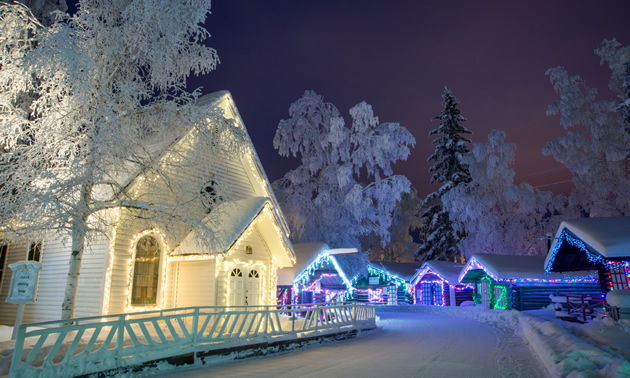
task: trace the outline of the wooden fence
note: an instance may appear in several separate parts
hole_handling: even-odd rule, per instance
[[[68,321],[55,321],[32,324],[23,324],[19,328],[9,377],[36,376],[72,376],[138,365],[150,361],[192,353],[209,351],[213,349],[222,349],[249,344],[296,339],[375,327],[375,311],[373,306],[354,302],[341,303],[294,305],[288,307],[268,306],[192,307],[148,312],[73,319],[71,325],[64,325]]]

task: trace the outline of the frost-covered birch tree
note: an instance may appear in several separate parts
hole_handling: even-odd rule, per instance
[[[424,230],[424,224],[422,216],[422,200],[418,197],[416,188],[411,187],[409,192],[403,194],[401,198],[397,203],[392,213],[392,223],[390,227],[390,232],[391,236],[389,241],[384,247],[379,236],[372,234],[366,235],[360,238],[363,251],[370,251],[369,259],[376,261],[403,262],[414,262],[414,253],[421,245],[415,242],[411,232],[420,232]]]
[[[3,151],[0,158],[0,220],[4,239],[41,238],[52,232],[71,243],[70,267],[62,307],[62,319],[73,318],[81,260],[85,248],[110,222],[108,209],[124,207],[157,213],[166,220],[167,225],[182,224],[203,229],[211,240],[211,232],[186,202],[149,203],[130,196],[124,189],[120,178],[135,173],[166,181],[160,186],[174,193],[182,191],[160,173],[167,167],[156,165],[158,156],[147,144],[176,140],[183,127],[196,130],[201,146],[235,152],[237,136],[218,112],[194,106],[199,91],[186,92],[186,80],[190,74],[205,74],[214,69],[218,59],[215,50],[202,44],[209,34],[202,26],[210,9],[210,1],[140,0],[83,0],[74,15],[56,13],[57,20],[48,27],[39,22],[28,8],[20,4],[2,4],[0,8],[0,141]],[[174,160],[172,164],[195,164],[194,154]],[[225,129],[209,131],[206,125],[212,122],[226,125]]]
[[[463,135],[472,134],[472,132],[459,123],[466,121],[458,107],[458,101],[446,87],[443,97],[443,111],[432,119],[440,121],[439,127],[431,131],[428,136],[439,135],[432,143],[436,145],[435,152],[426,160],[436,162],[430,169],[433,174],[430,182],[439,184],[441,188],[425,197],[424,206],[430,206],[423,216],[427,219],[427,223],[431,233],[425,242],[417,251],[417,255],[423,255],[423,261],[434,259],[455,261],[460,252],[457,245],[458,236],[453,228],[448,212],[442,205],[441,198],[452,189],[463,183],[470,182],[471,178],[467,166],[462,161],[462,156],[469,151],[467,146],[472,141]]]
[[[393,175],[392,163],[407,158],[415,141],[409,130],[397,123],[380,123],[369,104],[362,102],[350,109],[351,125],[347,126],[339,111],[333,104],[324,102],[321,96],[312,91],[306,91],[303,96],[290,106],[289,112],[290,118],[280,121],[274,140],[274,146],[282,156],[292,155],[301,159],[301,165],[273,183],[273,187],[291,228],[295,242],[310,241],[324,241],[332,247],[360,247],[359,239],[361,235],[374,234],[381,238],[384,245],[389,241],[392,211],[402,194],[409,191],[411,182],[403,175]]]
[[[548,233],[554,233],[563,217],[563,212],[566,200],[563,196],[555,196],[550,192],[538,191],[526,183],[514,184],[514,171],[511,167],[514,160],[516,144],[505,142],[506,134],[502,131],[493,130],[488,136],[488,143],[475,143],[472,151],[461,157],[469,169],[472,181],[458,185],[443,196],[442,201],[445,210],[449,212],[454,230],[462,235],[458,244],[466,259],[476,253],[486,253],[520,255],[545,255],[547,251],[547,243],[540,239],[546,237]]]
[[[570,76],[563,67],[555,67],[547,71],[554,89],[560,96],[560,101],[550,105],[547,111],[547,115],[560,115],[560,124],[569,131],[554,140],[547,143],[543,150],[543,154],[552,156],[559,162],[565,165],[573,174],[574,189],[569,197],[569,206],[591,216],[626,216],[630,214],[630,166],[626,156],[628,141],[624,121],[627,96],[624,88],[627,75],[627,64],[630,60],[630,47],[622,47],[616,40],[605,41],[595,52],[601,59],[601,64],[607,64],[611,71],[609,88],[618,97],[601,100],[596,99],[597,89],[589,88],[580,76]]]

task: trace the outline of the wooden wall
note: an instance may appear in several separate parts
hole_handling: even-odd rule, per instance
[[[570,294],[579,295],[590,295],[594,298],[601,298],[601,290],[598,283],[572,283],[570,284],[538,285],[515,284],[512,288],[512,297],[511,295],[512,308],[522,311],[540,309],[551,304],[550,295],[566,295]]]

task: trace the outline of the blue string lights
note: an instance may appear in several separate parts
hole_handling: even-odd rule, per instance
[[[607,264],[607,260],[602,256],[598,254],[591,252],[584,242],[581,240],[572,236],[565,228],[558,239],[553,248],[550,252],[551,256],[547,265],[545,268],[545,273],[549,274],[550,272],[556,257],[562,245],[565,241],[575,248],[577,248],[585,253],[590,263],[596,263]]]

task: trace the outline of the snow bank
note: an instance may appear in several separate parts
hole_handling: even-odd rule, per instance
[[[630,290],[614,290],[607,293],[606,298],[606,302],[613,306],[620,308],[630,308]]]
[[[555,319],[555,312],[551,310],[541,310],[522,312],[515,310],[490,310],[482,306],[468,307],[444,307],[416,305],[412,306],[377,306],[377,312],[398,311],[441,313],[445,315],[470,319],[504,328],[511,328],[527,340],[531,348],[547,370],[552,376],[573,377],[621,377],[630,376],[630,320],[616,322],[610,319],[598,319],[591,323],[583,324],[566,322]]]

